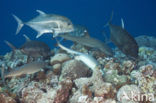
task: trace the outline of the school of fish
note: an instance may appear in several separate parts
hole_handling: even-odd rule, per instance
[[[64,16],[59,15],[55,14],[48,14],[40,10],[36,10],[39,14],[39,15],[27,22],[24,22],[17,17],[17,16],[13,14],[13,16],[17,22],[18,26],[17,27],[16,34],[18,34],[24,25],[26,25],[37,31],[37,35],[36,38],[38,38],[44,34],[49,33],[53,34],[52,38],[53,36],[57,41],[58,46],[62,49],[71,54],[74,55],[75,59],[81,61],[93,70],[98,64],[97,60],[91,55],[82,53],[71,49],[67,48],[61,44],[60,43],[57,39],[59,37],[63,39],[69,40],[74,42],[75,43],[83,45],[92,48],[96,49],[105,54],[106,56],[111,57],[115,54],[114,53],[111,47],[104,42],[90,36],[86,27],[81,25],[73,24],[71,20]],[[122,26],[118,26],[111,23],[112,19],[112,15],[111,18],[107,24],[106,26],[109,26],[110,34],[110,39],[112,43],[116,45],[116,47],[118,47],[126,56],[131,57],[137,59],[138,57],[138,46],[133,36],[124,29],[124,23],[122,18]],[[31,40],[28,36],[24,35],[23,36],[25,37],[26,41],[21,47],[17,48],[13,45],[10,42],[6,41],[5,42],[8,46],[12,48],[13,52],[18,49],[19,50],[24,54],[34,58],[46,57],[50,57],[52,55],[50,47],[48,45],[41,41],[35,40]],[[14,69],[8,73],[4,74],[4,78],[19,76],[23,74],[32,74],[37,72],[44,68],[47,64],[42,60],[40,61],[33,61],[35,62],[25,64],[20,67]]]

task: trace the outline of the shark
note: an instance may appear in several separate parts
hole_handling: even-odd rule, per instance
[[[66,52],[71,54],[74,55],[75,60],[77,60],[83,62],[85,64],[94,71],[95,69],[98,65],[98,64],[97,60],[92,57],[91,55],[79,52],[75,51],[64,46],[57,41],[58,46],[62,49],[66,51]]]
[[[31,20],[27,22],[24,22],[15,15],[13,13],[13,16],[17,22],[18,24],[16,32],[17,35],[25,24],[26,25],[37,31],[38,33],[36,37],[37,38],[38,38],[44,34],[47,33],[53,33],[53,37],[55,37],[59,34],[61,33],[65,33],[70,32],[74,30],[73,24],[72,24],[71,20],[64,16],[59,15],[55,14],[47,14],[44,12],[40,10],[36,10],[36,12],[37,12],[40,14]]]
[[[88,36],[84,37],[80,37],[69,35],[62,35],[64,34],[60,35],[59,36],[67,40],[71,40],[72,41],[80,44],[85,46],[98,49],[103,52],[106,56],[113,56],[113,52],[111,48],[106,44],[103,42],[99,40]]]

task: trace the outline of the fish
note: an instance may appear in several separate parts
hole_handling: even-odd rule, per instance
[[[128,30],[124,29],[124,25],[122,20],[122,27],[115,25],[111,23],[113,15],[113,12],[112,15],[110,19],[106,25],[104,26],[109,26],[110,34],[110,38],[113,43],[123,52],[126,56],[131,57],[135,59],[136,58],[138,58],[138,45],[135,39],[134,40],[134,36],[133,38],[130,33],[126,31]]]
[[[35,62],[29,63],[17,68],[12,70],[12,71],[7,74],[5,74],[5,78],[15,77],[20,76],[24,74],[33,74],[40,71],[42,69],[46,66],[46,63],[44,62],[39,61],[41,62]]]
[[[53,33],[53,37],[56,37],[58,34],[63,33],[70,32],[74,30],[73,23],[72,25],[71,19],[70,21],[67,17],[59,15],[53,14],[47,14],[44,12],[40,10],[36,10],[37,13],[38,11],[39,15],[38,16],[27,22],[24,22],[17,17],[17,16],[13,14],[13,16],[17,22],[18,24],[16,32],[17,35],[25,24],[26,25],[32,28],[38,32],[37,36],[35,37],[38,38],[44,34],[47,33]]]
[[[103,52],[106,56],[113,56],[113,52],[111,48],[103,42],[99,40],[88,36],[84,37],[79,37],[68,35],[62,35],[64,34],[60,35],[59,36],[65,39],[70,40],[74,42],[78,43],[85,46],[93,48],[96,48]]]
[[[83,53],[75,51],[64,46],[57,41],[58,46],[62,49],[66,51],[66,52],[74,55],[75,60],[81,61],[94,71],[95,69],[98,65],[98,63],[96,59],[95,59],[90,55]]]
[[[19,49],[21,52],[29,56],[36,58],[41,57],[41,56],[45,58],[50,56],[52,54],[49,46],[45,43],[41,41],[32,40],[31,41],[29,37],[24,34],[23,36],[25,37],[26,41]],[[5,41],[6,44],[13,49],[13,53],[16,49],[17,51],[17,48],[9,42],[7,41]]]
[[[67,35],[76,36],[80,37],[89,36],[89,35],[88,31],[86,27],[82,25],[77,25],[79,24],[76,25],[75,23],[74,27],[74,31],[68,33],[64,33]]]

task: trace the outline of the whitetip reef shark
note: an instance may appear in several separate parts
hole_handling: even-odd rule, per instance
[[[62,45],[57,41],[58,46],[62,49],[66,51],[68,53],[75,55],[74,58],[79,61],[81,61],[94,71],[97,66],[98,66],[98,62],[90,55],[75,51],[71,49],[67,48],[66,47]]]
[[[52,14],[47,14],[44,12],[40,10],[36,10],[36,12],[40,13],[39,14],[38,16],[27,22],[22,22],[17,16],[13,14],[13,16],[17,22],[18,24],[17,31],[16,29],[16,34],[18,34],[24,25],[24,24],[32,28],[38,32],[37,36],[35,37],[38,38],[44,34],[45,33],[53,33],[53,37],[56,37],[58,34],[63,33],[70,32],[74,30],[73,24],[72,24],[71,20],[70,20],[66,17],[60,15]]]

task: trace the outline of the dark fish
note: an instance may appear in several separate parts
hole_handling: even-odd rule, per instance
[[[86,37],[79,37],[67,35],[59,35],[59,36],[64,38],[65,39],[70,40],[74,42],[78,43],[82,45],[94,48],[96,48],[103,52],[108,56],[113,56],[113,52],[111,48],[110,48],[104,43],[99,40],[95,39],[96,38]]]
[[[30,40],[25,34],[24,36],[26,39],[26,41],[19,49],[21,52],[29,56],[37,58],[42,56],[46,58],[47,57],[51,55],[51,52],[49,46],[43,42],[39,41]],[[7,45],[8,44],[13,50],[13,52],[16,48],[16,47],[12,45],[12,44],[7,41],[5,41]]]
[[[119,26],[111,24],[112,16],[111,18],[107,25],[109,26],[110,32],[110,38],[113,43],[126,55],[132,57],[137,58],[138,56],[138,47],[137,43],[133,37],[123,28]]]
[[[18,34],[23,26],[25,25],[23,24],[27,25],[32,28],[35,29],[38,33],[36,37],[37,38],[41,36],[45,33],[53,33],[53,35],[54,37],[58,35],[59,33],[63,33],[70,32],[74,30],[73,27],[73,25],[71,21],[67,18],[63,16],[52,14],[47,14],[40,10],[36,10],[39,14],[38,16],[27,22],[22,22],[17,16],[13,15],[13,16],[17,22],[18,24],[18,25],[17,29],[16,34]]]
[[[20,67],[15,69],[16,70],[13,70],[7,74],[6,73],[5,78],[12,77],[21,76],[19,75],[28,74],[32,74],[38,72],[46,66],[46,63],[44,62],[31,62],[33,63],[26,64]]]

